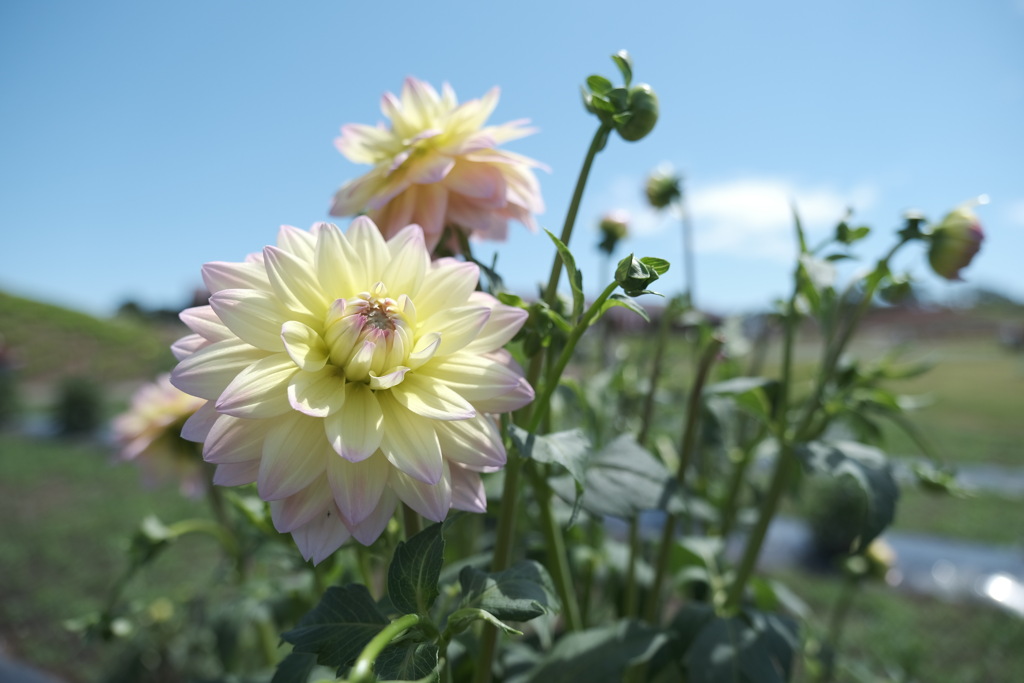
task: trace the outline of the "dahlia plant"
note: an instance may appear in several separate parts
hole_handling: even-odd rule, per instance
[[[257,626],[257,654],[223,662],[217,675],[183,666],[190,676],[303,683],[313,680],[570,681],[782,681],[833,677],[844,605],[825,630],[782,587],[757,575],[758,560],[783,498],[812,478],[852,482],[856,514],[844,515],[843,561],[863,564],[894,513],[899,490],[888,456],[877,447],[884,420],[903,424],[903,405],[885,383],[902,371],[890,363],[851,362],[848,345],[863,314],[884,294],[910,285],[892,266],[893,255],[907,243],[925,241],[935,271],[951,278],[972,258],[982,235],[973,215],[959,209],[930,230],[921,214],[908,214],[888,254],[842,286],[832,263],[853,257],[868,228],[840,220],[831,238],[812,248],[795,216],[796,259],[791,295],[762,323],[760,339],[745,340],[737,324],[719,324],[693,309],[692,247],[683,239],[687,290],[661,308],[658,332],[622,339],[620,354],[595,351],[589,330],[614,306],[649,319],[635,297],[646,295],[670,266],[665,259],[627,255],[587,297],[570,243],[590,167],[613,138],[637,142],[655,127],[660,107],[652,87],[635,83],[628,53],[613,55],[623,84],[595,74],[586,79],[583,104],[598,121],[560,234],[537,237],[554,250],[550,277],[534,301],[480,283],[480,267],[462,250],[462,237],[503,238],[509,218],[531,226],[542,206],[532,161],[495,147],[529,132],[520,122],[487,128],[498,92],[458,105],[453,91],[408,79],[400,97],[385,95],[382,106],[389,126],[345,125],[337,146],[348,158],[374,168],[337,192],[332,214],[364,213],[344,229],[331,224],[280,228],[276,244],[239,262],[210,262],[202,268],[210,303],[180,314],[191,332],[174,344],[178,415],[193,409],[181,432],[215,466],[209,491],[217,519],[168,526],[149,521],[134,540],[130,575],[179,534],[205,530],[220,539],[231,561],[233,629]],[[173,418],[150,406],[150,390],[118,424],[128,451],[141,457]],[[645,185],[653,207],[678,209],[690,234],[680,175],[660,170]],[[820,357],[807,381],[795,379],[797,330],[810,318],[820,332]],[[602,224],[608,257],[626,232],[623,218]],[[931,490],[950,485],[943,469],[919,466],[916,473]],[[760,369],[768,348],[779,351],[778,370],[765,377]],[[107,635],[115,632],[116,599],[99,621]],[[688,341],[672,350],[667,342],[682,320]],[[563,268],[570,296],[558,297]]]

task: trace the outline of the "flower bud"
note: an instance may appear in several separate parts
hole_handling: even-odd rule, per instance
[[[645,188],[647,198],[651,206],[658,209],[664,208],[681,197],[681,177],[668,165],[661,165],[648,176]]]
[[[614,210],[603,215],[599,223],[599,228],[602,234],[602,240],[599,244],[599,248],[607,254],[611,254],[614,250],[618,242],[628,236],[630,215],[626,212],[621,210]]]
[[[949,280],[961,280],[960,271],[970,263],[979,250],[984,237],[983,231],[977,217],[969,207],[963,206],[949,213],[932,231],[928,237],[930,242],[928,254],[929,263],[936,274]]]
[[[626,115],[616,121],[616,128],[623,139],[629,141],[637,141],[643,138],[652,131],[657,121],[659,112],[659,105],[657,96],[648,84],[639,84],[630,89]]]

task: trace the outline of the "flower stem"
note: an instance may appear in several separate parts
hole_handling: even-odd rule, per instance
[[[552,512],[551,501],[551,489],[543,475],[538,472],[537,468],[528,466],[531,482],[537,494],[542,520],[543,531],[550,560],[553,565],[553,578],[560,597],[567,628],[571,632],[583,629],[578,601],[570,571],[564,539],[559,526]]]
[[[861,318],[866,312],[894,254],[912,238],[903,237],[878,263],[874,272],[868,276],[865,291],[854,313],[846,320],[842,330],[834,339],[827,340],[822,364],[819,370],[813,395],[807,403],[802,417],[791,431],[787,427],[789,398],[791,386],[793,346],[797,321],[796,302],[799,292],[799,271],[794,277],[796,281],[793,294],[789,302],[785,323],[785,340],[779,405],[776,417],[779,450],[769,490],[762,503],[758,519],[745,548],[726,602],[727,610],[734,611],[738,609],[743,597],[745,587],[754,570],[770,524],[797,468],[797,459],[793,446],[806,438],[807,432],[838,362]]]
[[[612,127],[606,124],[601,124],[592,140],[581,169],[565,220],[560,238],[562,243],[568,247],[582,197],[592,164],[598,152],[603,148]],[[561,272],[562,262],[560,255],[556,253],[547,286],[544,292],[544,301],[551,305],[554,301]]]
[[[421,530],[422,522],[419,514],[406,505],[402,504],[403,524],[405,532],[405,536],[407,541],[413,536]]]
[[[364,648],[356,660],[348,679],[350,683],[374,683],[377,679],[373,672],[374,663],[382,651],[391,643],[393,639],[404,631],[418,624],[422,620],[419,614],[407,614],[393,621],[376,635]]]
[[[687,401],[687,411],[682,436],[679,465],[676,475],[679,490],[682,491],[687,470],[692,460],[695,449],[701,401],[704,386],[711,369],[723,344],[722,339],[712,338],[700,358],[696,376]],[[667,571],[675,538],[676,515],[670,512],[665,520],[656,568],[655,578],[646,605],[646,619],[652,623],[656,622],[661,601],[661,591]]]

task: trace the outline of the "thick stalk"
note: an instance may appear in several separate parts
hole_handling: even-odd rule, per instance
[[[374,683],[377,679],[373,672],[373,666],[380,654],[392,641],[398,635],[419,623],[422,618],[417,614],[407,614],[395,620],[378,633],[364,648],[356,660],[349,677],[349,683]]]
[[[544,534],[553,577],[562,605],[562,611],[565,618],[567,628],[570,632],[582,630],[582,621],[578,602],[568,561],[568,557],[562,532],[552,512],[550,487],[542,474],[534,467],[527,465],[532,484],[537,494],[542,521],[542,530]]]
[[[402,504],[403,523],[406,540],[408,540],[422,529],[422,521],[420,515],[406,505]]]
[[[505,570],[510,564],[515,522],[518,515],[518,495],[522,458],[516,454],[509,458],[506,468],[496,542],[492,564],[492,571]],[[568,246],[586,184],[594,159],[606,142],[610,127],[602,124],[598,129],[587,151],[567,213],[560,238],[563,244]],[[479,663],[474,679],[476,683],[489,683],[491,679],[491,670],[497,643],[497,628],[486,624],[483,630]],[[544,292],[544,301],[550,305],[554,304],[563,261],[556,251],[547,287]],[[543,370],[543,353],[538,353],[531,359],[526,380],[535,388]],[[521,411],[521,421],[533,421],[534,416],[541,412],[535,404]]]
[[[658,335],[656,341],[654,356],[652,363],[647,392],[644,398],[641,420],[641,426],[636,439],[640,445],[646,445],[646,443],[653,418],[653,411],[656,391],[662,372],[664,353],[667,343],[671,322],[675,314],[674,302],[670,301],[664,310],[659,324]]]
[[[679,462],[676,477],[680,493],[684,488],[686,472],[693,458],[696,441],[702,393],[706,380],[722,346],[722,340],[713,337],[701,356],[696,376],[688,397],[686,417],[684,423]],[[678,517],[670,512],[665,519],[656,567],[655,578],[647,601],[645,613],[647,621],[656,623],[661,599],[660,595],[668,567],[675,538],[675,529]]]
[[[682,191],[682,181],[680,181],[681,196],[676,202],[681,214],[682,237],[683,242],[685,295],[688,306],[696,310],[695,295],[695,271],[693,241],[693,230],[689,211],[686,206],[685,195]]]

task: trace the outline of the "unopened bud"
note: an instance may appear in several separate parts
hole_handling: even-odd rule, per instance
[[[658,209],[665,208],[682,196],[681,186],[681,177],[675,173],[671,166],[663,165],[654,170],[648,177],[645,187],[646,196],[651,206]]]
[[[984,234],[976,215],[968,206],[962,206],[949,213],[931,232],[928,237],[930,244],[928,254],[929,263],[935,273],[949,280],[961,280],[960,271],[969,264],[980,249]]]
[[[618,242],[628,236],[630,215],[624,211],[618,210],[607,212],[602,218],[599,223],[599,228],[602,234],[602,239],[599,244],[599,248],[606,253],[610,255],[614,250]]]

